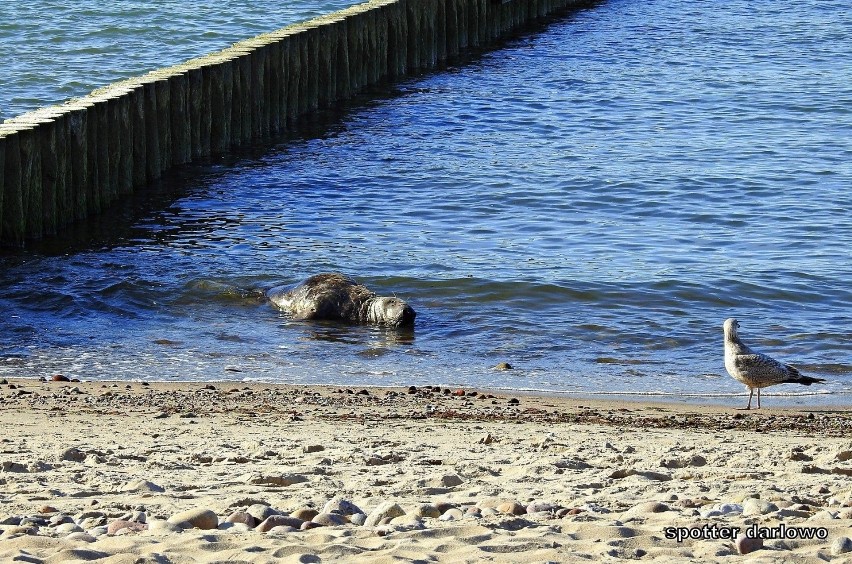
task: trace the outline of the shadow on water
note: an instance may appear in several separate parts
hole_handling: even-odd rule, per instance
[[[167,171],[161,179],[139,188],[135,192],[96,215],[69,226],[60,235],[27,242],[24,248],[0,247],[0,258],[31,254],[54,256],[140,244],[166,245],[172,237],[187,231],[196,233],[208,231],[205,226],[193,225],[191,221],[181,222],[177,229],[156,229],[169,223],[164,216],[180,199],[204,191],[207,185],[239,164],[243,166],[296,143],[326,138],[341,130],[349,116],[363,109],[377,106],[386,101],[404,97],[418,90],[416,84],[425,77],[476,65],[489,53],[499,50],[523,38],[534,38],[546,32],[553,26],[569,21],[580,12],[603,4],[605,0],[589,0],[522,26],[512,33],[486,46],[470,48],[464,53],[430,70],[413,73],[396,82],[385,82],[371,87],[348,100],[342,101],[333,107],[320,109],[300,118],[278,134],[232,150],[225,154],[192,162]],[[208,216],[205,221],[219,226],[235,221],[229,217]]]

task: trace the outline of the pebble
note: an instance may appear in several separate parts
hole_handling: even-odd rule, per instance
[[[63,514],[58,514],[53,516],[48,520],[49,524],[54,526],[69,523],[73,523],[74,520],[71,516]]]
[[[349,517],[350,523],[357,526],[361,526],[365,524],[367,517],[367,515],[363,513],[355,513]]]
[[[731,515],[742,514],[743,508],[742,504],[720,504],[701,512],[701,517],[705,519],[712,517]]]
[[[179,533],[185,529],[177,524],[172,523],[166,520],[154,519],[156,520],[151,520],[147,523],[149,531],[164,532]],[[94,534],[94,530],[89,530],[90,533]],[[106,531],[106,527],[104,527],[104,534]]]
[[[364,526],[371,527],[375,527],[384,519],[391,519],[405,514],[405,511],[395,502],[387,501],[389,502],[383,502],[369,513],[365,521]]]
[[[270,532],[272,529],[280,527],[288,527],[292,530],[297,530],[302,526],[303,521],[294,517],[277,514],[270,516],[258,525],[255,530],[259,532]]]
[[[214,529],[218,528],[218,516],[212,510],[204,508],[195,508],[178,513],[170,517],[167,521],[173,524],[178,525],[184,528],[194,528],[206,530]]]
[[[543,512],[554,513],[562,507],[546,501],[542,501],[538,500],[540,501],[535,501],[527,505],[526,509],[526,513],[530,514]]]
[[[327,526],[335,526],[346,525],[348,522],[346,518],[342,515],[337,513],[327,513],[323,512],[315,516],[311,521],[317,524]]]
[[[123,530],[127,530],[127,532],[137,532],[149,529],[146,524],[123,520],[118,519],[108,524],[106,531],[108,535],[114,535]]]
[[[423,522],[418,516],[410,514],[400,516],[396,517],[390,520],[389,524],[395,526],[399,526],[403,527],[407,529],[418,528],[423,528]]]
[[[435,506],[430,503],[425,503],[417,506],[414,510],[409,512],[412,515],[416,515],[419,517],[432,517],[436,518],[441,516],[441,512]]]
[[[254,517],[245,511],[238,510],[230,514],[224,521],[228,523],[239,524],[244,524],[250,528],[254,528],[257,523]]]
[[[96,542],[97,538],[86,532],[73,532],[64,537],[68,540],[87,542]]]
[[[85,460],[87,456],[86,453],[74,447],[72,447],[62,451],[59,456],[60,460],[66,461],[81,462]]]
[[[440,515],[439,520],[445,521],[461,520],[464,516],[463,512],[457,508],[451,508],[446,511]]]
[[[359,507],[350,501],[341,497],[334,497],[323,506],[321,513],[338,513],[344,515],[352,515],[358,513],[364,513]]]
[[[89,530],[99,526],[103,526],[107,524],[107,518],[102,515],[101,516],[91,517],[87,517],[80,519],[78,517],[78,524],[85,530]]]
[[[502,503],[496,506],[496,510],[502,513],[514,515],[521,515],[526,514],[526,507],[525,507],[516,501],[511,501]]]
[[[59,525],[54,528],[54,532],[59,535],[67,535],[73,533],[79,532],[83,532],[83,528],[75,523],[71,522],[69,523],[64,523]]]
[[[248,507],[245,511],[254,518],[257,523],[261,523],[271,516],[279,513],[273,509],[269,505],[256,503]]]
[[[831,546],[830,551],[833,556],[836,556],[847,553],[852,552],[852,539],[846,536],[842,536],[837,538],[832,542]]]
[[[290,516],[300,519],[304,521],[311,521],[314,517],[320,513],[320,512],[315,509],[307,507],[304,507],[297,509],[290,513]],[[324,508],[322,512],[329,512]]]
[[[749,498],[744,501],[742,507],[742,515],[744,516],[765,515],[779,510],[778,506],[768,501],[754,498]]]
[[[735,547],[738,553],[742,555],[745,555],[760,549],[763,548],[763,539],[759,538],[751,538],[741,533],[736,539],[735,543]]]

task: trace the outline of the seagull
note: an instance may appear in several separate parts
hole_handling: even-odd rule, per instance
[[[746,385],[750,391],[748,403],[746,409],[750,409],[752,397],[756,387],[757,391],[757,409],[760,409],[760,389],[768,386],[785,383],[795,383],[809,386],[814,383],[824,383],[823,379],[801,375],[797,369],[751,349],[739,339],[738,334],[739,322],[733,318],[729,318],[723,323],[724,341],[724,351],[725,367],[730,376]]]

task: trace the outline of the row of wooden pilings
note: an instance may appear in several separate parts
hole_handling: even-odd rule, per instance
[[[0,123],[0,245],[21,245],[26,240],[56,234],[71,223],[100,212],[136,188],[159,178],[168,168],[218,154],[284,130],[300,116],[349,98],[370,85],[439,65],[468,48],[486,45],[529,21],[575,4],[580,0],[374,0],[247,40],[221,51],[102,88],[82,98],[30,112]]]

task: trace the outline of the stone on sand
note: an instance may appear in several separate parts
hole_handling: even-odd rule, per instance
[[[337,513],[343,515],[352,515],[358,513],[364,513],[359,507],[347,499],[340,497],[334,497],[327,502],[323,507],[321,513]]]
[[[195,508],[175,514],[168,518],[168,522],[180,526],[185,529],[190,528],[194,528],[206,530],[215,529],[218,527],[218,516],[212,510],[204,508]]]
[[[328,513],[324,512],[318,514],[310,520],[314,523],[325,526],[336,526],[345,525],[349,522],[342,514],[336,513]]]
[[[364,526],[371,527],[376,527],[383,519],[391,519],[405,514],[405,511],[395,502],[388,501],[382,503],[371,511],[368,515],[364,523]]]
[[[755,498],[748,498],[743,503],[742,515],[745,516],[765,515],[779,510],[778,506],[768,501]]]
[[[321,512],[313,508],[307,507],[301,507],[291,512],[290,516],[300,519],[304,521],[309,521]],[[323,512],[327,512],[324,509]]]
[[[763,539],[759,537],[755,538],[748,537],[747,535],[741,533],[736,539],[735,544],[736,549],[739,554],[745,555],[760,549],[763,548]]]
[[[301,527],[303,521],[294,517],[282,515],[271,515],[257,526],[255,530],[259,532],[268,532],[277,527],[288,527],[297,530]]]
[[[225,520],[228,523],[237,523],[246,525],[251,528],[255,527],[257,523],[254,517],[245,511],[238,510],[230,514]]]
[[[261,523],[271,516],[280,513],[268,505],[260,503],[254,503],[245,510],[247,514],[254,518],[257,523]]]
[[[132,532],[137,532],[149,529],[147,524],[132,521],[122,520],[119,519],[111,522],[107,527],[107,534],[114,535],[123,530],[128,530]]]
[[[831,546],[830,551],[833,556],[838,556],[847,553],[852,552],[852,539],[846,536],[842,536],[837,538],[832,542]]]

